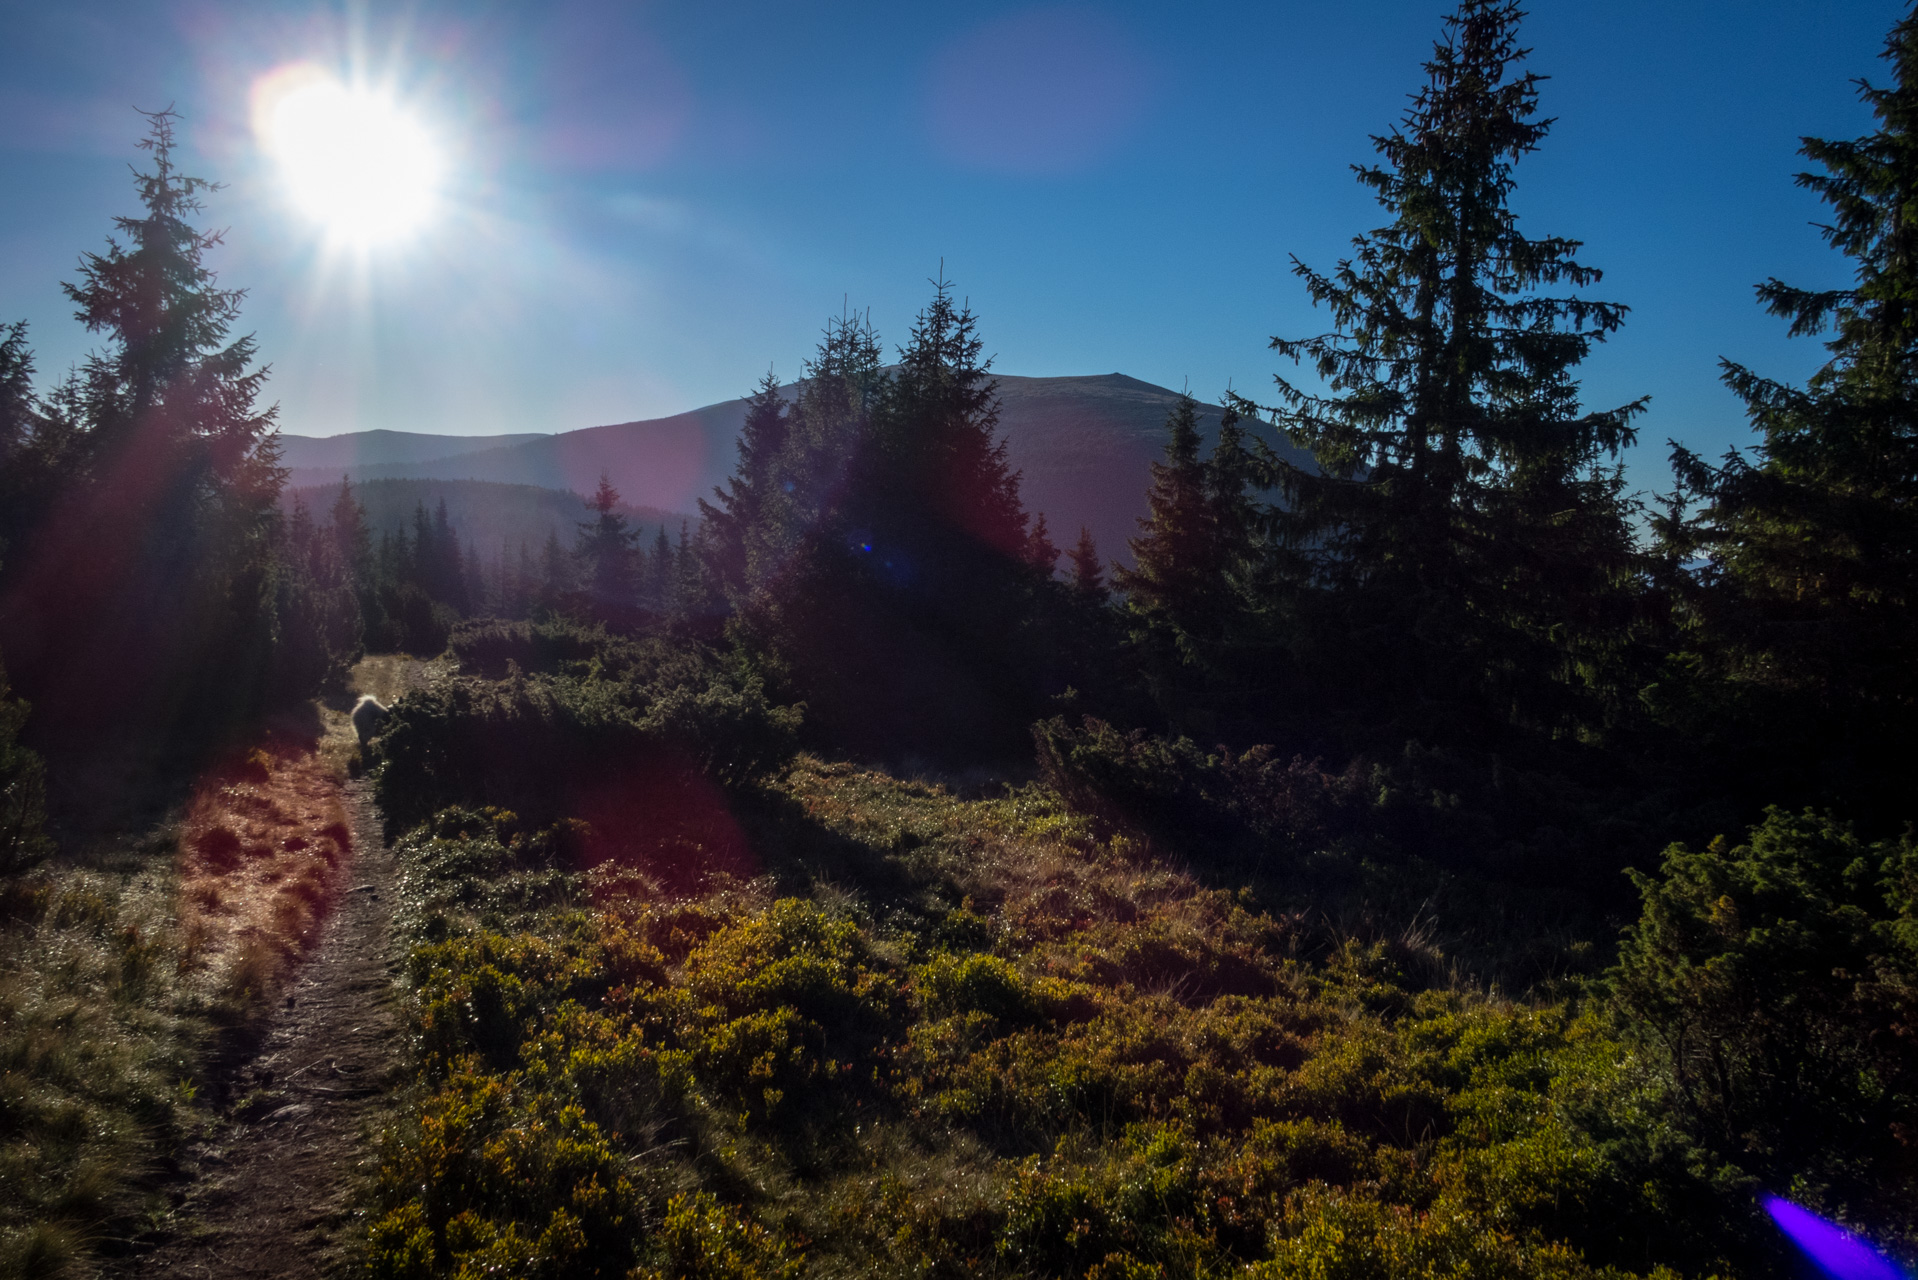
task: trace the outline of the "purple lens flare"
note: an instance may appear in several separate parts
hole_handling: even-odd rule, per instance
[[[1858,1236],[1790,1202],[1774,1197],[1763,1200],[1763,1207],[1783,1232],[1827,1275],[1836,1280],[1910,1280],[1902,1269]]]

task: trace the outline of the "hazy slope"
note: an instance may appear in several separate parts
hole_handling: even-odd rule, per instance
[[[1175,391],[1118,374],[1043,379],[1000,375],[1001,426],[1012,467],[1022,472],[1027,510],[1045,513],[1057,543],[1070,545],[1082,523],[1091,529],[1104,556],[1121,555],[1145,510],[1150,463],[1162,455],[1165,417],[1178,398]],[[348,468],[356,478],[472,479],[589,493],[605,471],[628,503],[668,511],[688,511],[727,477],[734,460],[734,443],[744,416],[744,400],[732,400],[666,418],[602,426],[421,460],[395,459]],[[337,482],[340,468],[323,471],[297,464],[288,453],[295,486]],[[1204,405],[1201,426],[1208,439],[1216,433],[1220,410]]]
[[[307,437],[281,433],[282,464],[298,473],[313,471],[330,473],[326,478],[337,480],[341,473],[371,466],[427,464],[467,453],[515,445],[545,438],[537,433],[484,436],[456,436],[382,430],[373,430],[322,437]],[[302,485],[316,480],[296,480]]]

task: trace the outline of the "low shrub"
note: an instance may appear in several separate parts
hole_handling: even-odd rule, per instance
[[[662,671],[649,683],[584,676],[518,676],[494,683],[466,676],[442,681],[397,703],[378,744],[378,792],[389,822],[403,829],[448,805],[507,806],[539,825],[570,817],[590,823],[605,852],[624,852],[726,842],[728,819],[718,790],[745,787],[788,763],[795,749],[800,710],[770,705],[758,681],[709,666]]]
[[[1911,838],[1870,844],[1827,815],[1771,810],[1742,844],[1719,838],[1703,849],[1672,845],[1657,875],[1633,873],[1644,907],[1610,976],[1614,1002],[1637,1039],[1662,1063],[1686,1131],[1728,1165],[1829,1215],[1893,1233],[1918,1248],[1918,847]]]
[[[600,671],[629,669],[639,661],[641,644],[613,637],[601,626],[588,626],[568,618],[531,621],[488,619],[462,622],[451,631],[447,646],[466,674],[501,680],[514,668],[526,673],[589,675],[596,664]]]
[[[1283,759],[1271,746],[1256,746],[1238,754],[1223,745],[1207,753],[1186,738],[1169,739],[1140,730],[1124,733],[1090,715],[1075,729],[1061,716],[1034,725],[1033,732],[1042,780],[1076,808],[1156,834],[1177,833],[1181,839],[1251,837],[1298,853],[1320,846],[1335,833],[1354,824],[1351,815],[1364,808],[1365,788],[1357,765],[1343,774],[1330,774],[1317,762],[1298,757]]]
[[[373,1250],[378,1274],[783,1275],[1163,1277],[1225,1275],[1600,1277],[1770,1273],[1779,1263],[1750,1218],[1750,1194],[1714,1174],[1663,1104],[1663,1082],[1600,1009],[1509,1002],[1432,985],[1388,945],[1352,942],[1314,960],[1298,958],[1294,923],[1143,860],[1136,839],[1098,835],[1035,788],[981,801],[802,758],[779,785],[791,804],[766,808],[756,837],[832,854],[791,860],[761,881],[713,880],[699,893],[674,893],[629,874],[553,872],[514,815],[453,811],[402,842],[423,1100],[384,1148]],[[565,902],[513,889],[551,873],[573,885]],[[870,861],[858,886],[822,877],[860,852]]]

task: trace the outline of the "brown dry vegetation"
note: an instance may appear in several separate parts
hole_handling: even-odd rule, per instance
[[[196,787],[178,828],[177,855],[183,969],[205,971],[228,1014],[243,1020],[280,990],[293,966],[319,941],[321,926],[351,862],[352,838],[338,774],[327,764],[316,741],[272,733],[256,748],[208,773]]]

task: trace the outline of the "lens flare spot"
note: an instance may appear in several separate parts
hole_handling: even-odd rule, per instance
[[[1902,1270],[1859,1237],[1788,1201],[1774,1197],[1765,1200],[1764,1207],[1777,1225],[1814,1263],[1822,1272],[1836,1280],[1907,1280]]]

